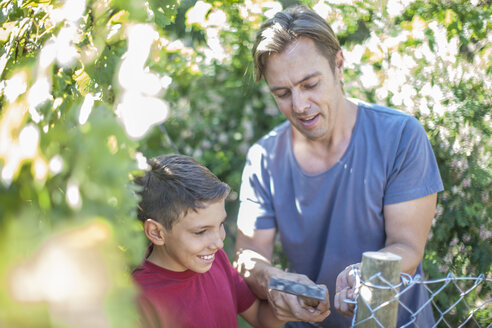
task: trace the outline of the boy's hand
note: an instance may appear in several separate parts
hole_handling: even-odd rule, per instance
[[[310,298],[290,294],[272,289],[268,289],[267,295],[270,303],[272,304],[276,317],[281,320],[288,321],[296,321],[319,322],[324,320],[330,313],[330,308],[328,292],[326,294],[326,298],[321,301]],[[289,273],[284,273],[280,278],[294,281],[310,285],[317,285],[304,275]],[[321,286],[326,289],[326,286],[322,285],[317,286]]]

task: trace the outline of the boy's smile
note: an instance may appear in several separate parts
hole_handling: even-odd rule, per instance
[[[164,244],[159,246],[155,245],[152,253],[149,257],[149,261],[154,263],[169,270],[180,272],[190,270],[200,273],[208,272],[215,258],[215,253],[223,247],[223,241],[225,238],[225,232],[223,224],[226,218],[226,213],[224,204],[225,200],[223,199],[213,203],[207,203],[205,208],[196,209],[198,211],[189,210],[186,216],[182,217],[175,223],[170,231],[163,229],[164,240]]]

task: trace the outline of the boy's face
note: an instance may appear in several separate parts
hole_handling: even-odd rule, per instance
[[[225,235],[224,222],[226,218],[224,199],[216,202],[206,204],[207,206],[196,211],[190,210],[187,215],[180,219],[175,223],[170,231],[164,230],[164,245],[161,246],[163,252],[159,252],[162,257],[160,260],[166,269],[179,272],[190,270],[200,273],[206,272],[210,269],[215,258],[215,253],[223,247],[223,242]]]

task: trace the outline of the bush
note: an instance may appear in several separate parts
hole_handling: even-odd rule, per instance
[[[135,291],[128,276],[129,270],[140,261],[146,242],[135,216],[136,198],[129,181],[145,167],[145,158],[168,152],[178,152],[195,157],[231,186],[233,191],[227,204],[228,213],[226,251],[232,256],[240,179],[247,147],[283,120],[265,84],[254,82],[250,52],[255,32],[263,20],[284,6],[295,2],[183,1],[132,0],[95,1],[71,0],[61,2],[2,0],[0,5],[0,252],[2,259],[0,266],[0,325],[27,327],[70,321],[59,307],[63,298],[50,283],[55,283],[35,263],[47,262],[55,269],[63,262],[52,256],[50,245],[76,253],[66,237],[77,235],[93,241],[84,245],[95,254],[92,260],[108,270],[90,272],[100,275],[106,295],[104,312],[110,323],[131,327],[135,317],[132,301]],[[390,106],[415,115],[425,127],[437,158],[445,188],[439,195],[437,212],[425,255],[424,266],[429,278],[440,278],[450,271],[457,275],[474,276],[492,271],[491,214],[492,209],[491,116],[491,5],[484,1],[420,1],[392,2],[338,1],[337,5],[306,1],[330,22],[341,41],[345,57],[345,91],[347,95]],[[12,278],[12,270],[34,274],[45,289],[16,289],[20,281]],[[27,317],[23,315],[26,308],[39,315]],[[149,120],[137,124],[143,116]],[[112,284],[106,282],[110,272]]]

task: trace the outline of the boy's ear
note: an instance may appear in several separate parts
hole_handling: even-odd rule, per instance
[[[155,245],[161,246],[164,245],[165,241],[164,227],[158,222],[152,219],[147,219],[144,223],[144,231],[148,239]]]

